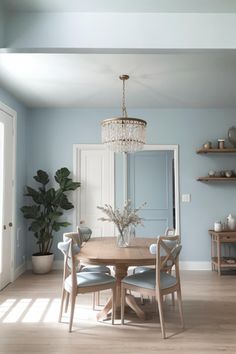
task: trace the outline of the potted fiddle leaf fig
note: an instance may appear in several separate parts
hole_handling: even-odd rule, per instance
[[[28,230],[32,232],[36,240],[38,247],[38,252],[32,255],[32,267],[34,273],[42,274],[50,271],[52,266],[54,256],[51,250],[53,243],[53,239],[55,232],[59,231],[61,227],[66,227],[71,224],[61,219],[64,210],[69,210],[74,207],[68,198],[68,192],[76,190],[80,186],[80,182],[73,182],[70,177],[70,171],[65,167],[62,168],[57,170],[54,177],[55,180],[58,185],[58,188],[53,188],[49,183],[50,181],[48,173],[42,170],[38,170],[36,176],[32,177],[38,182],[39,186],[37,189],[26,186],[27,193],[24,195],[29,197],[31,201],[30,205],[26,205],[21,208],[24,217],[30,221]]]

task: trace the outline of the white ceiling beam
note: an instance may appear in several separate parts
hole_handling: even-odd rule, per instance
[[[14,13],[9,13],[5,30],[5,37],[6,47],[11,48],[26,48],[30,49],[45,48],[85,48],[95,51],[101,49],[118,49],[122,50],[131,49],[149,50],[166,49],[193,49],[236,49],[236,14],[182,13],[71,13],[55,13],[51,12],[43,13]]]

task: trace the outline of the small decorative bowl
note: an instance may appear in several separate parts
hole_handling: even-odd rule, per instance
[[[225,172],[225,176],[229,178],[232,177],[233,173],[233,171],[231,170],[226,170]]]
[[[214,177],[216,172],[213,170],[209,170],[208,175],[210,177]]]

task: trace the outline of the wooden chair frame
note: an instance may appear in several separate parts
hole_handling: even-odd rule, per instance
[[[125,299],[126,291],[129,290],[144,294],[145,295],[154,297],[158,303],[158,306],[162,336],[162,337],[166,339],[166,334],[163,313],[163,296],[170,294],[177,293],[177,298],[182,328],[184,328],[184,323],[182,303],[181,288],[180,282],[179,263],[179,254],[181,247],[179,243],[181,237],[177,236],[160,236],[157,240],[156,267],[156,285],[155,289],[149,289],[129,284],[122,280],[121,291],[121,323],[124,324],[124,317]],[[170,272],[173,266],[175,266],[175,273],[176,283],[174,286],[162,289],[161,288],[160,280],[161,278],[161,272]],[[173,247],[169,247],[164,241],[176,241],[176,245]],[[165,250],[166,254],[165,256],[161,256],[161,249]],[[145,276],[145,271],[142,275]]]
[[[59,315],[59,322],[61,322],[62,315],[64,307],[66,313],[68,308],[69,298],[70,296],[70,306],[71,304],[69,327],[69,332],[73,331],[72,330],[72,326],[73,322],[74,312],[76,297],[78,294],[91,293],[108,289],[112,289],[112,324],[114,324],[115,315],[116,311],[116,282],[114,281],[113,283],[92,285],[85,287],[79,287],[77,284],[77,273],[76,269],[78,262],[73,252],[73,238],[67,242],[69,242],[69,246],[64,258],[63,284],[62,289],[61,303]],[[66,278],[71,275],[71,284],[66,283]],[[65,302],[65,307],[63,306]]]

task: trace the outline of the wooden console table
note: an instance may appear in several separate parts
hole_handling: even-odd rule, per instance
[[[230,269],[235,268],[236,270],[236,258],[222,257],[221,252],[221,245],[224,243],[235,243],[236,245],[236,231],[228,231],[216,232],[212,230],[208,230],[211,237],[211,258],[212,270],[213,270],[217,271],[219,276],[221,275],[221,270],[224,269]]]

